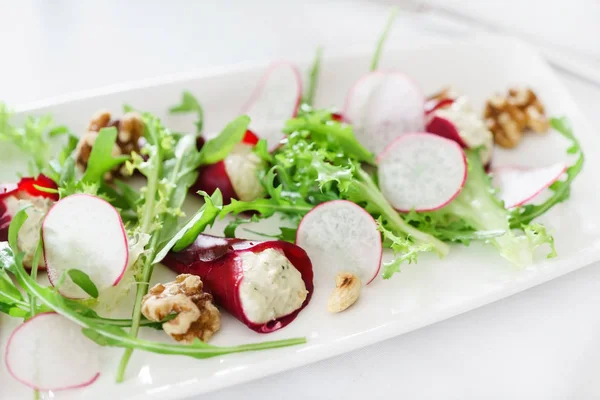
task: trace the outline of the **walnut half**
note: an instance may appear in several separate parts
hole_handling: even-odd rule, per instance
[[[530,89],[520,88],[511,88],[506,96],[495,95],[490,98],[486,104],[484,116],[488,129],[493,133],[495,141],[498,145],[507,148],[512,148],[518,145],[524,132],[529,129],[537,133],[546,132],[549,128],[549,124],[544,112],[544,108],[534,92]]]
[[[134,152],[140,153],[140,145],[144,132],[144,124],[140,115],[135,112],[131,112],[124,114],[120,120],[112,120],[110,112],[102,110],[96,113],[89,122],[88,130],[81,138],[76,149],[76,162],[79,168],[85,171],[94,144],[100,130],[107,127],[116,127],[118,131],[117,139],[112,151],[112,156],[128,155]],[[117,167],[114,171],[107,173],[106,180],[112,179],[113,175],[121,172]]]
[[[187,274],[182,274],[177,276],[173,282],[155,285],[142,300],[142,314],[148,319],[154,321],[161,321],[171,314],[178,314],[175,318],[164,323],[162,327],[165,332],[178,342],[191,343],[197,338],[203,341],[208,341],[220,328],[220,312],[213,304],[211,295],[202,291],[203,283],[198,276]]]

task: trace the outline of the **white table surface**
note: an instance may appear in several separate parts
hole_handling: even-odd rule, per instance
[[[28,1],[16,2],[0,1],[0,98],[10,104],[20,104],[52,96],[135,80],[249,60],[266,59],[305,54],[310,56],[317,45],[325,45],[326,52],[354,48],[371,49],[386,17],[387,9],[375,2],[314,1],[205,1],[199,2],[174,2],[140,1],[126,2]],[[311,398],[508,399],[600,399],[600,264],[596,264],[525,292],[468,313],[370,347],[295,370],[217,392],[205,397],[220,400],[254,397],[297,399]],[[597,61],[600,49],[588,35],[598,32],[597,22],[600,14],[594,0],[572,0],[556,31],[547,27],[545,38]],[[468,34],[470,30],[440,18],[403,15],[397,22],[389,42],[391,46],[426,36],[448,36]],[[561,72],[562,78],[594,126],[600,126],[600,89]],[[468,9],[471,14],[493,21],[498,20],[499,9],[482,7],[483,1],[447,1],[448,6]],[[537,13],[540,1],[506,2],[522,12]],[[517,32],[530,34],[532,30],[521,24]]]

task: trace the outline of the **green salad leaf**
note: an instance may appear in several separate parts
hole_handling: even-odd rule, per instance
[[[352,201],[363,207],[376,218],[381,218],[388,230],[398,237],[406,240],[409,245],[405,246],[406,251],[432,251],[444,256],[448,251],[448,246],[433,236],[407,223],[389,204],[369,174],[363,169],[361,162],[373,162],[373,155],[361,146],[354,136],[351,126],[331,120],[331,111],[315,110],[305,107],[298,117],[289,121],[284,130],[288,135],[282,146],[276,150],[272,157],[272,167],[261,179],[269,197],[252,201],[234,201],[222,208],[221,217],[251,211],[261,218],[267,218],[279,213],[297,224],[302,217],[316,205],[327,201],[341,199]],[[289,239],[290,231],[282,232],[281,239]]]
[[[565,117],[553,118],[550,121],[552,127],[565,138],[571,142],[571,146],[567,150],[567,154],[578,156],[575,163],[566,169],[566,179],[554,182],[549,188],[552,194],[549,198],[542,203],[537,205],[530,204],[518,207],[511,211],[510,224],[511,228],[520,228],[524,225],[528,224],[536,218],[547,212],[556,205],[567,200],[570,196],[571,186],[575,179],[581,172],[583,168],[585,157],[579,143],[572,130],[569,120]]]
[[[221,133],[214,138],[207,141],[202,148],[199,156],[200,158],[200,165],[213,164],[224,159],[238,143],[242,141],[250,123],[250,117],[243,115],[230,122],[222,131]]]
[[[195,123],[196,127],[196,132],[200,134],[203,130],[204,118],[204,112],[202,107],[198,100],[188,91],[183,91],[181,103],[170,108],[169,112],[173,114],[182,113],[196,113],[197,119]]]
[[[86,293],[93,298],[98,298],[99,293],[97,287],[86,273],[80,270],[76,269],[70,269],[66,272],[73,282],[78,286]]]
[[[180,251],[193,243],[200,233],[213,223],[220,211],[223,201],[221,192],[217,189],[211,196],[204,192],[198,192],[204,197],[205,203],[195,215],[165,244],[161,248],[157,253],[153,262],[158,263],[162,261],[169,251]]]
[[[306,94],[302,100],[303,103],[309,106],[313,105],[316,93],[316,89],[318,85],[319,76],[321,63],[323,50],[321,47],[318,47],[316,51],[315,57],[311,68],[308,75],[308,83],[305,89]]]
[[[398,8],[394,7],[389,15],[388,20],[384,29],[378,41],[375,52],[372,59],[371,64],[371,71],[377,70],[383,49],[388,37],[394,22],[397,16],[398,12]]]
[[[13,114],[4,103],[0,103],[0,142],[11,143],[30,156],[32,160],[29,164],[29,175],[36,176],[44,170],[51,158],[50,139],[70,132],[65,126],[55,126],[52,118],[49,114],[38,117],[30,116],[26,117],[22,127],[16,127],[13,123]],[[69,143],[72,143],[72,139],[69,139]]]
[[[83,334],[100,345],[125,348],[128,352],[137,349],[161,354],[182,355],[200,359],[240,352],[261,350],[302,344],[306,342],[305,338],[288,339],[227,347],[216,346],[197,341],[190,345],[169,344],[140,339],[123,330],[119,325],[105,323],[106,320],[94,318],[95,313],[91,310],[91,315],[84,315],[80,310],[86,310],[85,306],[81,304],[74,306],[75,301],[64,298],[54,288],[44,287],[31,278],[25,270],[22,263],[23,253],[14,254],[12,248],[7,246],[5,242],[0,242],[0,259],[3,270],[9,271],[26,293],[36,298],[47,308],[59,314],[81,326]],[[26,212],[22,209],[15,216],[9,228],[16,235],[27,218]],[[4,304],[0,310],[10,312]]]
[[[103,128],[99,131],[92,148],[85,172],[82,178],[83,183],[91,184],[103,181],[105,174],[126,161],[131,157],[125,155],[113,157],[113,151],[117,138],[118,131],[114,126],[109,128]]]

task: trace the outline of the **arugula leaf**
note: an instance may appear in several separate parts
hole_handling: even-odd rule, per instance
[[[138,224],[133,233],[148,235],[149,241],[143,254],[137,260],[134,266],[136,273],[135,277],[137,282],[130,334],[132,338],[136,338],[142,321],[141,304],[154,270],[155,260],[161,249],[161,243],[168,242],[177,231],[178,219],[183,216],[181,206],[189,188],[196,179],[196,171],[202,159],[195,145],[195,138],[190,135],[179,135],[168,130],[156,116],[144,112],[142,115],[146,129],[145,137],[147,142],[141,150],[146,159],[133,152],[131,160],[126,163],[126,167],[130,173],[138,169],[147,179],[147,185],[140,190],[139,204],[137,208]],[[117,380],[121,382],[133,350],[129,347],[124,353],[117,372]]]
[[[102,182],[105,174],[126,161],[131,157],[125,155],[114,157],[112,154],[116,141],[118,132],[114,126],[109,128],[103,128],[99,131],[91,151],[86,170],[82,178],[82,182],[87,183],[95,183]]]
[[[202,107],[196,98],[189,91],[183,91],[181,103],[170,108],[169,112],[173,114],[180,113],[188,113],[193,112],[197,114],[197,121],[195,122],[196,128],[196,133],[201,133],[203,129],[204,117],[204,112]]]
[[[97,287],[86,273],[80,270],[76,269],[69,269],[67,272],[68,275],[74,283],[78,286],[86,293],[93,298],[98,298],[99,293]]]
[[[308,83],[305,97],[303,99],[303,103],[307,105],[312,106],[314,102],[314,98],[316,93],[316,89],[318,84],[319,74],[322,56],[323,51],[322,47],[318,47],[316,51],[315,58],[311,68],[308,75]]]
[[[22,264],[23,254],[19,253],[13,256],[9,247],[0,245],[0,260],[12,259],[11,263],[7,263],[7,270],[12,273],[21,287],[25,290],[27,294],[33,296],[50,309],[79,325],[83,328],[82,332],[90,339],[103,346],[109,346],[120,347],[128,349],[127,355],[134,349],[138,349],[161,354],[183,355],[196,358],[206,358],[233,353],[269,349],[306,343],[306,338],[300,338],[241,345],[229,347],[219,347],[197,341],[190,345],[169,344],[139,339],[123,330],[119,326],[106,324],[96,319],[81,315],[77,308],[86,306],[73,306],[74,301],[66,299],[53,289],[41,286],[27,274]],[[15,216],[9,228],[16,236],[26,217],[25,211],[21,210]],[[4,311],[8,307],[2,306],[0,310]]]
[[[217,189],[210,197],[206,192],[197,192],[204,197],[205,203],[195,215],[158,251],[154,259],[153,263],[160,263],[171,249],[176,252],[182,250],[195,241],[199,234],[203,232],[208,226],[212,225],[218,214],[222,206],[223,201],[221,192]]]
[[[11,307],[0,303],[0,312],[1,312],[5,313],[14,318],[18,318],[29,319],[31,314],[27,311],[23,309],[16,307]]]
[[[392,26],[397,16],[398,12],[398,7],[394,7],[389,15],[387,23],[378,42],[375,53],[374,53],[371,64],[371,71],[375,71],[378,67],[379,62],[383,48],[388,36]]]
[[[250,117],[243,115],[230,122],[219,135],[205,143],[200,152],[200,159],[199,164],[202,165],[213,164],[224,159],[238,143],[242,141],[250,123]]]
[[[228,223],[224,230],[224,236],[227,238],[236,238],[236,232],[237,228],[241,225],[260,221],[259,215],[254,215],[250,218],[242,218],[238,217]]]
[[[245,228],[244,230],[251,233],[268,238],[280,240],[292,243],[295,243],[297,234],[297,228],[279,227],[280,233],[278,234],[267,234],[253,230]]]
[[[27,303],[24,299],[20,291],[14,284],[4,269],[3,262],[2,258],[0,256],[0,304],[4,304],[10,306],[17,305],[27,307]]]
[[[567,154],[577,155],[577,159],[574,164],[566,169],[567,179],[554,182],[549,188],[553,193],[549,198],[539,205],[526,205],[513,209],[510,216],[510,224],[511,228],[521,228],[522,225],[528,224],[536,218],[542,215],[558,204],[567,200],[570,196],[571,186],[577,176],[579,175],[583,168],[585,157],[579,143],[572,130],[569,120],[565,117],[553,118],[550,121],[551,126],[558,132],[571,142],[571,146],[567,150]]]
[[[139,339],[132,338],[120,330],[114,329],[110,331],[95,328],[84,328],[83,332],[87,337],[101,346],[118,347],[129,349],[137,349],[160,354],[175,355],[181,355],[199,359],[204,359],[233,353],[271,349],[296,345],[306,343],[306,339],[302,338],[288,339],[241,345],[229,347],[219,347],[205,343],[197,339],[193,343],[184,345],[162,343]]]
[[[28,217],[26,210],[29,206],[20,209],[13,217],[9,226],[8,233],[8,242],[11,248],[18,252],[18,233],[22,226],[26,221]]]

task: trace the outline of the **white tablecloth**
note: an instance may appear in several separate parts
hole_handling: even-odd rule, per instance
[[[146,1],[124,2],[27,1],[0,4],[0,36],[2,40],[0,63],[0,99],[15,104],[111,84],[246,60],[268,59],[303,54],[310,56],[317,45],[324,45],[327,50],[354,48],[372,49],[387,15],[387,8],[373,2],[313,1],[221,1],[183,2]],[[600,268],[597,264],[528,291],[466,314],[370,347],[292,371],[217,392],[205,397],[222,400],[252,397],[298,399],[312,398],[505,399],[577,399],[600,398],[600,312]],[[554,21],[527,26],[522,19],[510,19],[510,6],[533,13],[542,1],[507,1],[508,7],[483,7],[488,1],[446,1],[449,6],[467,8],[472,15],[503,23],[505,27],[527,34],[543,25],[548,33],[546,37],[590,57],[599,57],[598,36],[590,38],[590,33],[597,33],[598,9],[594,0],[572,0],[563,19],[553,10]],[[402,15],[395,25],[389,44],[408,42],[417,37],[468,34],[468,30],[440,18]],[[563,73],[564,81],[594,126],[600,126],[600,89]],[[544,8],[552,2],[543,1]]]

